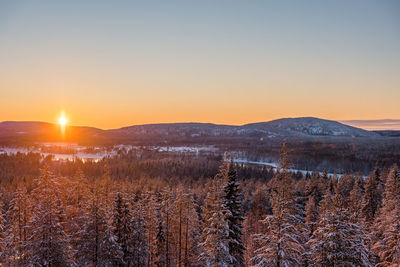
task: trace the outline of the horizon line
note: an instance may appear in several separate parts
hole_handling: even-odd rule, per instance
[[[375,131],[384,130],[393,131],[400,130],[400,119],[361,119],[341,120],[337,120],[327,119],[310,116],[304,116],[300,117],[283,117],[276,119],[266,121],[262,121],[250,122],[242,124],[234,124],[220,123],[210,122],[188,121],[162,122],[141,123],[137,124],[131,124],[115,128],[102,128],[94,126],[84,125],[67,125],[70,127],[86,127],[95,128],[101,130],[114,130],[128,127],[137,126],[151,125],[170,124],[188,124],[192,123],[197,124],[209,124],[225,126],[244,126],[250,124],[258,123],[269,122],[281,119],[311,118],[321,119],[322,120],[335,121],[349,126],[358,128],[369,131]],[[44,121],[34,120],[6,120],[4,121],[0,121],[0,123],[11,122],[22,122],[44,123],[56,125],[59,123],[55,122]]]

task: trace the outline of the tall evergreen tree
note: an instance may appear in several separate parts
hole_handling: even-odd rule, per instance
[[[29,239],[29,248],[30,264],[38,266],[67,266],[69,262],[69,238],[66,233],[64,228],[65,224],[65,213],[62,200],[58,197],[62,195],[60,189],[62,185],[60,183],[46,165],[36,181],[36,188],[32,190],[33,202],[33,215],[30,221],[31,235]]]
[[[379,215],[376,219],[375,224],[375,237],[376,241],[374,245],[374,249],[380,258],[380,262],[379,266],[395,266],[400,265],[400,198],[399,200],[400,192],[400,173],[396,164],[390,170],[387,176],[383,203]]]
[[[204,209],[203,213],[204,221],[203,229],[200,246],[201,246],[201,253],[199,256],[199,261],[205,266],[210,266],[223,267],[232,266],[233,262],[233,258],[230,253],[229,246],[229,237],[230,231],[228,223],[228,217],[231,216],[230,211],[226,209],[223,204],[222,187],[222,182],[217,175],[212,184],[210,190],[205,201]]]
[[[362,206],[362,201],[364,193],[364,181],[362,177],[357,177],[357,178],[354,183],[353,188],[350,193],[350,204],[349,209],[352,215],[354,221],[358,221],[360,218]]]
[[[6,246],[7,239],[6,241],[5,226],[5,219],[3,211],[3,202],[0,198],[0,263],[6,263],[12,265],[12,260],[10,260],[8,259],[9,255],[6,254],[7,244]]]
[[[25,186],[20,184],[13,194],[10,202],[9,207],[7,214],[9,221],[9,226],[5,234],[5,252],[6,256],[10,259],[9,264],[12,265],[23,265],[27,264],[26,259],[26,249],[28,238],[28,225],[30,218],[30,211],[31,207]]]
[[[302,219],[299,214],[293,195],[293,185],[291,176],[288,171],[289,165],[286,147],[286,143],[284,143],[281,150],[280,167],[274,177],[270,182],[272,210],[273,215],[267,215],[263,221],[265,228],[265,232],[258,234],[254,237],[261,247],[256,250],[256,255],[253,259],[256,266],[300,266],[305,263],[305,248],[304,244],[306,240],[305,234],[307,233],[306,227]]]
[[[306,211],[306,223],[308,226],[308,228],[311,235],[314,231],[315,230],[318,219],[318,207],[316,201],[316,197],[315,195],[311,195],[308,200],[306,204],[305,213]]]
[[[77,262],[81,265],[105,266],[115,264],[115,257],[113,253],[115,251],[119,251],[117,248],[118,246],[110,230],[111,228],[108,223],[107,204],[107,196],[101,182],[95,180],[94,183],[88,191],[86,211],[84,215],[84,222],[82,228],[75,234],[81,238],[77,248]]]
[[[312,264],[316,266],[373,266],[370,261],[371,253],[367,246],[367,239],[366,235],[358,225],[350,221],[350,217],[348,211],[342,207],[343,204],[340,195],[336,194],[333,198],[330,190],[327,190],[324,200],[325,203],[331,203],[330,207],[327,205],[320,217],[317,227],[308,243],[310,250]]]
[[[229,211],[227,218],[228,222],[229,232],[229,252],[232,257],[234,266],[244,266],[244,252],[245,248],[242,241],[242,234],[243,222],[244,218],[242,212],[242,207],[243,195],[240,188],[240,184],[237,177],[237,174],[233,166],[232,162],[225,166],[228,170],[223,172],[227,174],[227,182],[224,186],[224,195],[223,204],[225,209]]]
[[[383,188],[381,179],[380,178],[379,170],[375,168],[374,172],[369,175],[366,181],[365,186],[365,191],[363,199],[362,214],[366,222],[370,225],[372,224],[379,209],[382,203]]]
[[[163,222],[161,213],[162,205],[162,198],[160,193],[157,193],[157,203],[156,214],[157,226],[156,243],[155,241],[156,248],[154,262],[156,266],[161,267],[167,266],[166,265],[167,261],[165,256],[166,252],[166,241]]]
[[[116,243],[118,244],[121,255],[121,257],[119,260],[119,265],[123,266],[126,265],[130,265],[132,261],[132,238],[131,240],[132,234],[131,221],[132,219],[128,205],[128,203],[125,197],[122,192],[117,192],[115,196],[114,205],[114,209],[112,217],[112,227],[115,238]]]
[[[141,198],[137,195],[131,198],[131,215],[132,213],[131,225],[132,237],[131,235],[132,242],[131,240],[132,250],[132,261],[134,266],[146,266],[146,261],[148,257],[149,252],[147,240],[147,230],[145,222],[145,209],[144,204]]]

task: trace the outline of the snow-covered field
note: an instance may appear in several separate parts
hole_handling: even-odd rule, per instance
[[[4,148],[0,148],[0,154],[6,154],[10,155],[20,153],[24,154],[31,153],[38,153],[45,157],[49,156],[53,156],[53,160],[67,160],[71,161],[78,158],[83,160],[84,161],[89,160],[98,161],[107,156],[111,156],[115,154],[115,152],[108,152],[104,151],[100,153],[88,153],[82,152],[78,150],[77,151],[76,153],[58,153],[44,152],[39,148],[26,148],[16,147],[18,148],[2,147]]]
[[[44,143],[39,146],[25,147],[0,147],[0,154],[8,154],[8,155],[20,153],[26,154],[29,153],[38,153],[44,156],[52,156],[54,160],[67,160],[71,161],[75,159],[98,161],[106,157],[111,157],[117,155],[120,150],[127,151],[145,149],[161,152],[184,153],[197,154],[201,152],[214,152],[218,150],[213,146],[155,146],[143,147],[127,145],[119,145],[115,146],[111,149],[104,149],[106,148],[80,146],[76,144],[52,143]],[[54,151],[63,150],[63,153],[52,152],[52,147]],[[90,153],[86,151],[91,151]]]
[[[235,163],[253,165],[259,165],[271,167],[273,169],[277,169],[279,165],[278,163],[270,162],[257,161],[253,161],[245,159],[241,159],[240,158],[236,159],[232,159]],[[290,168],[289,171],[295,173],[299,172],[303,174],[303,175],[310,174],[315,171],[303,170]],[[327,173],[327,176],[330,177],[335,175],[339,178],[344,174],[341,174]],[[224,159],[227,161],[229,161],[229,159]],[[318,172],[321,174],[322,174],[322,172]]]

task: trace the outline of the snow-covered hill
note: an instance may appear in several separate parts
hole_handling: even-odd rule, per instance
[[[268,122],[264,122],[248,124],[242,126],[220,125],[205,123],[186,123],[158,124],[140,125],[123,128],[111,131],[114,133],[118,133],[126,136],[153,135],[176,136],[196,137],[201,136],[237,136],[260,137],[275,137],[296,136],[300,137],[309,136],[333,136],[356,137],[374,137],[378,136],[376,133],[357,128],[333,121],[309,117],[301,118],[288,118],[280,119]]]
[[[309,117],[301,118],[287,118],[266,122],[248,124],[240,126],[226,125],[220,125],[208,123],[175,123],[157,124],[137,125],[111,130],[104,130],[88,127],[68,127],[67,132],[67,137],[72,141],[87,140],[95,142],[101,140],[102,142],[121,143],[142,140],[173,140],[178,142],[183,141],[208,138],[209,142],[219,143],[227,138],[244,139],[248,140],[251,139],[288,138],[293,137],[297,138],[328,137],[383,137],[377,133],[357,128],[333,121]],[[21,138],[32,140],[50,141],[59,135],[59,127],[54,124],[39,122],[2,122],[0,125],[0,138],[10,137]]]
[[[271,122],[256,123],[244,125],[244,127],[251,127],[257,129],[268,129],[269,131],[281,134],[287,134],[291,135],[296,134],[302,134],[314,136],[335,136],[358,137],[374,137],[378,135],[376,133],[365,130],[340,123],[336,121],[327,120],[311,117],[301,117],[299,118],[286,118],[270,121]]]

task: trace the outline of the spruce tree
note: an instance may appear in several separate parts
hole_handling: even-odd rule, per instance
[[[259,243],[261,248],[256,249],[256,256],[252,259],[256,266],[300,266],[305,263],[305,248],[304,244],[306,240],[305,234],[307,233],[306,227],[303,220],[299,215],[299,211],[293,196],[293,182],[290,174],[288,171],[289,165],[286,147],[286,143],[284,143],[281,150],[280,157],[280,167],[274,177],[270,182],[272,210],[273,215],[267,215],[263,221],[265,228],[265,232],[254,235],[255,241]]]
[[[101,266],[114,264],[115,256],[114,258],[113,252],[119,250],[115,248],[118,246],[109,228],[106,202],[107,197],[104,188],[98,181],[95,181],[88,191],[86,213],[85,211],[82,229],[75,235],[80,236],[80,241],[77,248],[77,260],[80,265],[88,265]]]
[[[381,179],[380,178],[379,170],[375,168],[374,172],[369,175],[366,181],[365,186],[365,191],[363,199],[362,214],[367,224],[370,225],[372,224],[379,209],[382,203],[383,188]]]
[[[10,202],[9,207],[7,214],[9,221],[9,226],[5,233],[5,253],[7,257],[10,261],[9,262],[10,265],[22,265],[26,264],[26,250],[28,238],[28,225],[30,218],[30,211],[31,207],[25,186],[20,184],[13,194]]]
[[[166,259],[165,255],[166,241],[163,222],[161,213],[162,205],[162,198],[160,193],[157,193],[157,206],[156,210],[157,230],[156,239],[155,246],[156,244],[154,262],[156,266],[161,267],[167,266],[166,265]]]
[[[230,231],[228,223],[228,217],[231,216],[230,211],[226,209],[223,203],[222,181],[217,176],[214,180],[208,193],[203,211],[204,222],[200,245],[201,249],[201,253],[199,256],[199,261],[205,266],[214,266],[219,267],[232,266],[233,262],[233,258],[230,253],[229,246],[229,237]]]
[[[5,224],[6,222],[3,210],[3,202],[0,198],[0,264],[4,262],[5,263],[12,265],[13,263],[14,262],[10,261],[9,256],[6,252],[7,248],[7,243],[5,231]]]
[[[28,250],[30,260],[29,264],[41,266],[67,266],[69,262],[69,253],[68,255],[69,239],[64,229],[65,223],[65,212],[62,199],[58,199],[62,195],[60,191],[62,185],[56,178],[47,165],[41,170],[41,174],[36,181],[36,188],[32,190],[33,202],[33,213],[29,225],[31,229],[31,236],[29,237]]]
[[[228,210],[229,212],[227,217],[229,230],[229,252],[232,257],[234,266],[244,266],[244,252],[245,248],[242,241],[242,234],[243,222],[244,218],[242,212],[242,205],[243,195],[240,188],[240,184],[238,180],[236,171],[234,169],[232,162],[226,166],[229,169],[223,173],[227,173],[227,182],[224,186],[224,197],[223,201],[224,209]]]
[[[385,266],[400,265],[400,198],[399,200],[400,192],[400,174],[397,165],[394,165],[390,170],[387,176],[384,197],[382,207],[378,216],[375,221],[375,231],[374,233],[376,241],[374,245],[374,249],[380,260],[379,266]]]
[[[131,224],[131,228],[132,234],[131,239],[132,239],[131,243],[132,249],[132,261],[134,266],[142,266],[146,265],[146,261],[148,257],[149,252],[147,240],[147,230],[145,222],[145,209],[144,204],[142,200],[139,196],[135,195],[131,199],[131,207],[130,211],[132,215]]]
[[[131,264],[132,260],[132,248],[131,243],[132,239],[131,216],[127,201],[125,197],[122,192],[117,192],[115,197],[114,204],[114,209],[112,217],[112,227],[115,240],[118,245],[121,254],[121,258],[119,260],[119,265],[127,265]]]
[[[328,189],[323,200],[326,205],[324,211],[320,216],[317,227],[308,243],[310,247],[310,254],[313,265],[318,266],[373,266],[370,261],[371,253],[367,245],[368,242],[367,237],[360,226],[352,222],[348,211],[342,207],[343,203],[340,194],[333,196]]]

